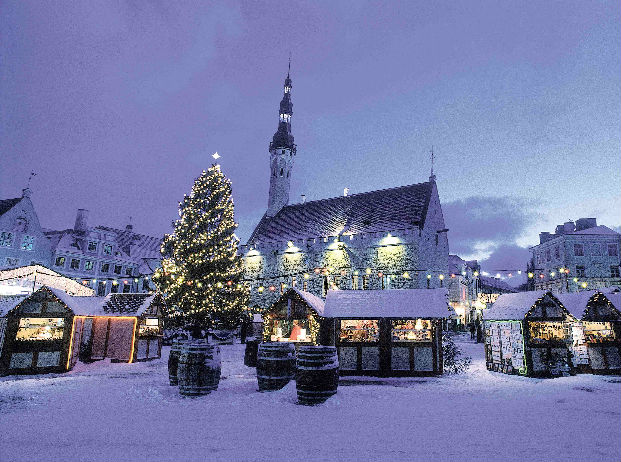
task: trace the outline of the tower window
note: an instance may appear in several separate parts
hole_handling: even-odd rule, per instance
[[[288,171],[287,174],[287,178],[291,177],[290,176],[290,171]]]
[[[280,170],[280,176],[283,176],[284,172],[282,167]]]

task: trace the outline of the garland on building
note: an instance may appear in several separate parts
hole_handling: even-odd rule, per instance
[[[166,297],[168,309],[166,315],[170,327],[191,328],[194,337],[201,337],[201,331],[217,325],[224,328],[231,328],[237,325],[248,301],[248,288],[242,283],[243,271],[242,261],[237,251],[239,242],[234,233],[237,226],[233,219],[234,208],[230,181],[223,174],[218,165],[213,165],[196,179],[189,196],[185,195],[179,206],[179,218],[174,224],[174,233],[165,236],[162,245],[162,267],[155,272],[153,280]]]

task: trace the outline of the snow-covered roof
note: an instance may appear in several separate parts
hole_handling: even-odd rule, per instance
[[[28,296],[26,295],[13,295],[11,296],[0,296],[0,317],[4,316],[7,313],[18,305],[22,301]]]
[[[569,234],[585,234],[606,235],[620,235],[617,232],[603,225],[596,226],[571,233]]]
[[[547,293],[547,291],[540,290],[538,291],[533,291],[504,294],[500,295],[491,308],[483,311],[483,318],[487,320],[522,320],[538,299]]]
[[[425,222],[427,210],[432,192],[432,182],[418,184],[301,203],[284,206],[273,218],[265,215],[261,220],[248,240],[248,244],[272,241],[280,242],[291,240],[336,236],[344,232],[351,234],[398,230],[422,226]]]
[[[596,292],[595,290],[589,290],[587,291],[583,291],[571,293],[564,293],[555,295],[558,299],[572,315],[578,319],[582,318],[586,309],[587,304],[591,298]]]
[[[298,294],[315,312],[321,316],[323,316],[324,310],[324,301],[320,298],[309,292],[299,290],[295,288],[291,289]]]
[[[56,289],[50,289],[54,295],[69,307],[76,315],[83,316],[141,316],[149,308],[155,297],[155,294],[110,294],[104,297],[92,296],[72,296]]]
[[[615,293],[609,293],[605,294],[605,295],[617,310],[621,311],[621,292],[617,292]]]
[[[327,294],[323,316],[335,318],[376,318],[383,317],[406,318],[447,318],[451,313],[448,303],[448,291],[445,287],[440,289],[400,289],[378,290],[329,290]]]
[[[85,286],[74,280],[41,265],[29,265],[0,271],[0,281],[5,281],[5,284],[23,285],[27,281],[29,286],[32,286],[31,281],[36,283],[38,289],[42,286],[52,287],[63,290],[69,293],[82,296],[90,296],[95,294],[92,288]]]

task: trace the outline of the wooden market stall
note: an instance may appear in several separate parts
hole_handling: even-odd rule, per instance
[[[293,342],[303,344],[319,344],[319,339],[320,318],[323,313],[324,303],[320,298],[310,293],[299,290],[295,288],[289,288],[263,315],[263,342]]]
[[[579,367],[581,372],[589,372],[597,374],[621,374],[621,312],[614,303],[621,297],[619,293],[604,293],[597,291],[583,291],[578,293],[559,294],[558,298],[574,317],[580,321],[572,325],[573,339],[574,357]]]
[[[27,296],[14,297],[10,300],[4,300],[4,305],[9,308],[4,315],[4,327],[0,357],[0,373],[4,375],[9,374],[19,374],[57,372],[63,372],[67,370],[67,363],[71,339],[71,331],[74,315],[71,309],[61,300],[56,296],[52,289],[44,287]]]
[[[488,370],[534,377],[551,377],[575,373],[571,350],[572,341],[571,326],[577,321],[551,292],[541,291],[531,291],[511,294],[502,294],[490,309],[484,312],[485,347],[486,363]]]
[[[3,301],[2,306],[11,305],[5,314],[0,349],[0,374],[63,372],[71,369],[79,359],[85,362],[108,358],[114,361],[125,361],[146,360],[160,357],[162,332],[161,318],[162,298],[160,294],[111,294],[105,297],[83,296],[72,296],[60,290],[47,287],[42,287],[30,295]]]
[[[153,359],[161,357],[162,333],[162,324],[161,319],[163,303],[162,295],[145,293],[137,294],[126,293],[118,294],[110,294],[104,297],[73,297],[62,293],[58,294],[76,314],[72,331],[73,343],[70,361],[70,367],[79,359],[84,362],[90,362],[108,358],[116,362],[129,362]]]
[[[336,345],[339,359],[339,375],[404,376],[440,375],[443,371],[442,344],[442,321],[451,314],[446,289],[403,289],[366,291],[352,290],[332,290],[328,291],[323,315],[325,319],[322,325],[322,343]]]

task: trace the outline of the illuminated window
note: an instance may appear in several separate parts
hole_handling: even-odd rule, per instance
[[[610,322],[583,322],[585,339],[586,343],[601,343],[614,340],[615,336],[614,331]]]
[[[369,275],[363,275],[363,282],[362,286],[363,290],[368,290]]]
[[[408,320],[402,320],[392,321],[392,328],[391,333],[393,342],[430,342],[432,338],[432,326],[430,320],[415,319],[410,319]]]
[[[529,322],[530,338],[534,343],[540,343],[548,341],[564,341],[568,336],[567,330],[564,323],[559,321],[551,322],[552,321],[537,322],[533,321]]]
[[[139,329],[139,335],[142,336],[159,335],[159,322],[158,318],[146,318],[143,323],[140,324]]]
[[[112,255],[112,245],[110,244],[104,244],[103,249],[103,253],[106,255]]]
[[[86,271],[92,271],[94,263],[92,262],[94,261],[87,260],[86,262],[85,260],[84,269]]]
[[[37,341],[41,340],[46,341],[58,340],[63,339],[65,322],[64,318],[21,318],[19,322],[19,327],[16,336],[16,340],[25,341]]]
[[[34,236],[24,235],[22,240],[21,249],[22,250],[28,251],[32,251],[34,248],[34,242],[35,238]]]
[[[577,256],[584,256],[584,248],[583,244],[576,244],[578,243],[574,244],[574,255]]]
[[[340,342],[363,342],[367,343],[372,342],[377,342],[379,339],[379,331],[378,320],[340,320],[340,329],[339,336]]]
[[[302,342],[307,342],[311,341],[310,332],[310,323],[308,319],[270,319],[268,326],[268,330],[271,341]]]
[[[55,259],[55,266],[64,267],[65,263],[65,257],[60,256]]]
[[[303,289],[304,291],[308,291],[308,281],[305,280],[303,283]]]
[[[297,282],[296,277],[297,276],[292,276],[291,281],[291,285],[292,287],[296,287]]]
[[[352,289],[354,290],[358,290],[359,288],[359,276],[357,275],[353,275],[352,278]]]
[[[12,245],[13,239],[13,234],[10,232],[4,232],[4,231],[0,233],[0,247],[9,247]]]

